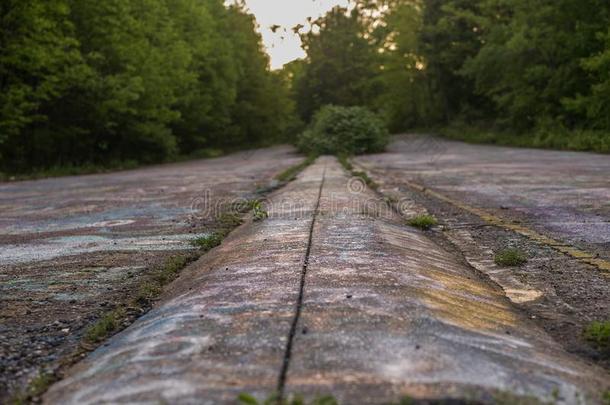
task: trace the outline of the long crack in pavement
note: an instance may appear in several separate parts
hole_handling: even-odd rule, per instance
[[[409,227],[373,191],[355,186],[334,158],[324,157],[304,171],[297,180],[272,196],[268,203],[270,219],[246,224],[180,276],[153,310],[72,369],[67,378],[50,388],[44,402],[66,404],[152,402],[212,404],[235,403],[238,393],[248,392],[262,399],[276,392],[279,384],[286,394],[299,393],[310,399],[320,394],[331,394],[344,404],[378,404],[398,401],[401,397],[471,399],[492,404],[497,395],[525,395],[560,403],[594,403],[609,380],[605,371],[585,364],[569,354],[512,306],[502,290],[454,257],[422,233]]]

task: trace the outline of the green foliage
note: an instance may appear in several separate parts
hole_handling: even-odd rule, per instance
[[[594,344],[602,351],[607,355],[610,355],[610,321],[601,322],[597,321],[593,322],[586,327],[584,333],[585,338]]]
[[[412,128],[437,128],[458,123],[469,128],[483,128],[494,136],[482,136],[479,140],[505,144],[607,152],[610,140],[610,3],[604,0],[543,0],[535,2],[527,0],[356,0],[354,10],[335,9],[311,24],[316,30],[302,35],[307,58],[290,66],[299,113],[306,120],[321,105],[332,103],[338,105],[364,105],[383,116],[392,132]]]
[[[316,154],[328,154],[349,155],[379,152],[383,151],[389,140],[388,132],[382,120],[366,108],[357,107],[326,106],[316,113],[310,127],[299,136],[298,145],[301,151]]]
[[[602,394],[602,404],[605,405],[610,405],[610,390],[606,391]]]
[[[352,176],[359,178],[369,187],[374,190],[378,189],[378,185],[370,178],[366,172],[360,171],[356,171],[352,170],[351,172]]]
[[[294,103],[289,97],[289,83],[282,73],[270,72],[253,17],[238,6],[225,6],[223,0],[38,0],[26,1],[9,0],[0,6],[0,73],[0,170],[12,173],[40,171],[52,167],[106,166],[110,162],[132,160],[142,163],[163,161],[198,150],[251,146],[277,142],[298,125],[294,112]]]
[[[300,117],[308,122],[316,112],[325,105],[332,104],[346,106],[369,105],[371,97],[375,94],[374,80],[379,70],[376,60],[375,47],[365,38],[366,26],[357,10],[349,11],[341,7],[335,7],[324,16],[311,22],[313,29],[301,34],[303,48],[307,53],[306,63],[302,65],[295,84],[295,89]]]
[[[245,405],[338,405],[338,401],[334,397],[329,395],[317,397],[308,403],[299,395],[293,395],[288,398],[281,401],[278,399],[277,395],[272,395],[263,401],[258,401],[252,394],[242,393],[237,397],[238,403]]]
[[[434,216],[430,215],[418,215],[409,219],[407,223],[411,226],[424,230],[428,230],[439,223]]]
[[[497,265],[504,266],[520,266],[524,264],[528,261],[527,255],[519,249],[511,248],[499,251],[495,254],[494,261]]]
[[[610,153],[610,131],[580,129],[570,130],[561,127],[551,128],[542,128],[532,131],[517,134],[506,130],[502,131],[462,125],[451,125],[441,130],[442,135],[448,138],[473,143],[489,143],[498,145],[509,146],[584,151],[593,151],[603,153]]]
[[[279,174],[275,177],[277,181],[284,182],[289,182],[295,179],[297,175],[316,160],[316,157],[312,155],[308,156],[303,162],[288,168],[284,171]]]
[[[484,128],[490,134],[479,139],[496,143],[608,152],[610,141],[610,2],[603,0],[354,0],[351,9],[336,7],[304,28],[295,26],[308,56],[276,72],[270,71],[254,18],[239,5],[226,6],[224,0],[5,0],[0,6],[0,169],[4,173],[63,172],[62,168],[117,166],[125,161],[144,163],[175,159],[178,155],[207,156],[212,153],[288,140],[325,105],[364,106],[378,114],[392,131],[460,123],[469,128]],[[358,153],[381,148],[374,139],[362,140],[362,147],[336,145],[331,138],[317,136],[314,124],[300,139],[304,149],[337,153]]]
[[[339,162],[343,167],[346,170],[352,173],[353,167],[349,159],[349,156],[342,154],[341,154],[337,156]]]
[[[264,208],[261,202],[259,201],[255,201],[252,206],[252,210],[253,220],[256,222],[261,221],[267,218],[268,218],[268,213]]]
[[[220,245],[224,237],[221,233],[215,232],[208,235],[198,238],[193,241],[193,244],[206,251],[210,250]]]
[[[19,393],[12,398],[7,402],[14,405],[31,404],[40,401],[40,397],[44,394],[53,383],[57,381],[58,377],[54,374],[45,372],[41,372],[30,381],[24,392]]]
[[[124,309],[118,309],[109,312],[104,315],[95,323],[87,329],[84,336],[84,340],[88,343],[94,343],[102,341],[118,329],[121,321],[125,315]]]

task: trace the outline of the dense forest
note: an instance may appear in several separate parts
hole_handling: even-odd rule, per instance
[[[610,3],[606,0],[356,0],[350,9],[336,8],[307,26],[293,28],[300,34],[307,58],[287,64],[282,71],[271,71],[254,18],[243,5],[227,5],[221,0],[7,0],[0,3],[1,26],[0,37],[0,171],[24,172],[56,166],[103,165],[124,161],[157,162],[205,152],[211,148],[234,149],[291,140],[323,105],[364,106],[380,114],[393,132],[416,128],[436,128],[450,136],[507,143],[610,152]]]
[[[281,72],[271,72],[253,17],[237,6],[226,7],[220,0],[7,0],[0,3],[2,21],[0,55],[1,84],[0,101],[0,169],[13,172],[56,166],[95,164],[105,165],[123,161],[153,162],[166,160],[212,147],[227,148],[246,147],[280,140],[293,125],[292,102],[288,97],[287,86]]]
[[[446,135],[468,140],[521,145],[610,152],[610,3],[606,0],[357,0],[352,10],[336,8],[325,16],[312,22],[301,34],[307,57],[286,67],[293,79],[293,93],[300,116],[306,123],[323,104],[367,106],[383,115],[393,133],[409,129],[435,129]]]

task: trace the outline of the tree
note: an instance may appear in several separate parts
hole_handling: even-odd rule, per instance
[[[581,119],[564,107],[563,101],[591,87],[590,76],[583,68],[582,59],[602,51],[603,43],[595,37],[599,31],[607,29],[609,4],[601,0],[541,0],[534,2],[526,0],[514,0],[504,3],[505,17],[490,24],[485,36],[485,41],[479,52],[464,64],[461,75],[476,82],[476,92],[491,99],[497,108],[497,119],[506,126],[523,131],[545,122],[557,122],[571,127]],[[489,15],[495,14],[496,3],[488,0],[481,9]]]
[[[349,106],[358,105],[368,105],[376,95],[375,80],[379,67],[376,61],[375,49],[370,42],[366,28],[357,9],[348,12],[345,8],[336,7],[324,16],[313,22],[310,31],[301,35],[304,50],[308,53],[303,72],[296,84],[296,91],[298,95],[298,109],[302,118],[307,121],[317,109],[326,104]]]
[[[31,1],[7,0],[0,4],[1,27],[0,34],[0,159],[22,165],[26,159],[37,159],[33,135],[36,130],[49,124],[50,117],[43,112],[46,106],[56,103],[69,89],[72,83],[87,77],[86,69],[78,51],[78,42],[74,36],[72,24],[68,21],[69,7],[65,0]]]

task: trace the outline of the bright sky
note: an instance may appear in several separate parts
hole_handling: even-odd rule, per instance
[[[271,57],[271,65],[273,69],[281,68],[285,63],[306,56],[300,47],[301,43],[299,37],[292,31],[292,27],[301,24],[307,26],[307,17],[316,18],[324,14],[333,7],[337,5],[348,6],[348,0],[245,0],[249,10],[256,16],[266,48]],[[280,28],[273,33],[271,27],[278,24]]]

